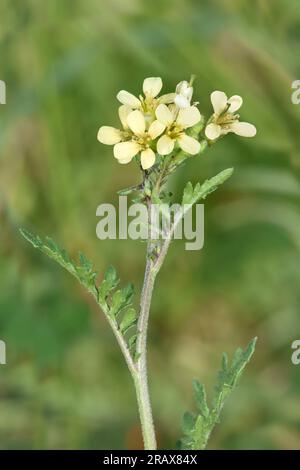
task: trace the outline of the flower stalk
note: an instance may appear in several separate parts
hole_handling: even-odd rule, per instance
[[[142,431],[144,443],[144,448],[147,450],[155,450],[157,447],[152,412],[148,382],[147,361],[147,342],[149,315],[153,290],[156,274],[153,268],[153,263],[150,256],[147,254],[146,266],[143,287],[141,296],[139,320],[137,328],[139,333],[137,342],[136,353],[138,358],[137,361],[137,373],[135,379],[135,385],[139,410]]]

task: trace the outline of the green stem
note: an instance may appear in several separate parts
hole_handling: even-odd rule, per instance
[[[147,343],[148,323],[153,290],[156,274],[153,268],[153,263],[150,256],[151,244],[152,243],[148,242],[147,259],[143,286],[140,305],[140,312],[138,324],[138,332],[137,349],[136,349],[138,357],[137,366],[137,373],[134,379],[136,390],[138,404],[145,450],[156,450],[157,448],[150,398],[148,383],[147,364]]]
[[[149,391],[147,365],[147,340],[149,316],[153,290],[156,277],[162,265],[169,247],[173,231],[171,229],[168,236],[160,248],[160,251],[154,256],[153,244],[150,235],[147,245],[147,258],[143,285],[140,304],[140,311],[137,329],[138,335],[136,350],[138,359],[136,365],[136,372],[132,375],[134,380],[142,431],[145,450],[156,450],[157,446]],[[147,198],[148,220],[149,228],[151,227],[151,198]],[[162,172],[156,184],[156,190],[159,192],[162,181]]]

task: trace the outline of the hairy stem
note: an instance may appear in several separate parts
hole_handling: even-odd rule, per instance
[[[147,245],[147,256],[144,280],[141,296],[140,305],[140,312],[137,329],[138,331],[137,348],[136,349],[138,357],[137,366],[137,373],[135,379],[135,384],[141,424],[145,450],[153,450],[157,449],[156,439],[151,406],[148,382],[147,363],[147,343],[148,323],[152,296],[156,274],[153,268],[152,253],[152,243],[149,238]],[[149,198],[147,201],[149,228],[151,221],[151,201]]]
[[[137,353],[139,356],[137,364],[137,374],[135,380],[135,384],[137,396],[140,417],[144,443],[144,448],[147,450],[155,450],[157,447],[149,392],[147,368],[147,341],[148,323],[151,301],[155,278],[155,275],[152,268],[152,261],[148,258],[147,260],[143,288],[141,298],[141,306],[138,327],[139,332],[137,346]]]
[[[157,446],[150,398],[148,382],[147,359],[147,340],[149,316],[153,290],[156,277],[162,265],[169,247],[173,231],[173,228],[168,235],[160,250],[154,254],[155,250],[150,233],[147,245],[147,258],[143,285],[140,303],[140,311],[138,323],[138,335],[136,351],[138,359],[136,365],[136,374],[133,375],[135,385],[144,443],[145,450],[156,450]],[[151,227],[151,207],[152,205],[151,198],[147,198],[148,218],[149,230]],[[159,178],[156,184],[156,189],[159,193],[163,178]]]

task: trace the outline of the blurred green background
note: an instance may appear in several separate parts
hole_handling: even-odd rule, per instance
[[[0,338],[7,342],[7,366],[0,366],[0,448],[42,448],[93,449],[141,448],[141,440],[133,386],[112,334],[102,314],[71,277],[28,245],[17,232],[21,225],[41,235],[49,234],[74,254],[80,249],[95,262],[100,274],[111,262],[118,268],[124,281],[133,281],[139,291],[143,273],[145,244],[132,241],[101,241],[96,238],[96,207],[103,202],[117,202],[116,190],[137,183],[139,176],[134,164],[120,166],[112,156],[112,149],[97,143],[96,136],[100,124],[118,125],[116,93],[122,88],[138,94],[145,76],[162,76],[165,92],[173,90],[177,82],[197,74],[194,95],[203,114],[211,113],[209,94],[216,89],[244,96],[243,119],[256,124],[259,133],[253,141],[229,135],[202,156],[190,160],[171,182],[178,199],[186,181],[198,182],[228,167],[235,166],[234,176],[205,203],[205,248],[199,252],[184,250],[183,242],[174,242],[157,283],[151,315],[149,355],[152,400],[160,447],[171,448],[180,435],[180,421],[184,411],[193,409],[191,379],[197,377],[211,388],[223,350],[231,354],[237,346],[245,346],[254,335],[259,337],[256,353],[211,439],[209,448],[242,449],[300,449],[300,366],[291,365],[291,343],[300,336],[299,320],[300,310],[300,209],[300,107],[291,104],[291,82],[300,78],[300,0],[69,0],[1,0],[0,7],[0,78],[7,83],[7,104],[0,107]]]

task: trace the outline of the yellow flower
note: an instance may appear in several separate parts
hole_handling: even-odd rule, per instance
[[[145,79],[143,83],[144,98],[141,94],[138,98],[132,94],[122,89],[117,95],[117,99],[123,104],[128,106],[133,109],[137,109],[143,111],[147,117],[145,118],[153,117],[155,110],[160,103],[172,103],[175,97],[175,93],[171,93],[163,95],[159,98],[158,95],[162,88],[162,79],[159,77],[150,77]]]
[[[97,139],[102,143],[108,145],[114,145],[122,141],[124,141],[131,137],[131,133],[127,131],[129,131],[127,120],[128,115],[132,112],[131,108],[125,105],[120,106],[118,111],[120,120],[122,124],[123,130],[118,129],[110,126],[104,126],[100,127],[97,135]]]
[[[214,91],[211,95],[211,100],[214,111],[211,121],[206,127],[205,132],[206,137],[210,140],[214,140],[227,133],[232,132],[240,136],[249,137],[254,137],[256,134],[256,130],[255,126],[249,123],[239,121],[239,115],[234,113],[242,106],[243,101],[241,97],[237,95],[235,95],[228,99],[225,93],[220,91]]]
[[[107,145],[114,145],[114,157],[122,164],[129,163],[136,154],[141,153],[141,164],[143,169],[148,169],[155,163],[155,153],[150,147],[154,140],[164,131],[164,127],[159,121],[155,120],[149,125],[146,121],[144,114],[138,110],[133,111],[130,107],[126,105],[119,106],[119,117],[122,124],[123,130],[118,129],[110,126],[104,126],[100,127],[97,137],[100,142]]]
[[[184,133],[186,129],[195,125],[202,119],[199,110],[194,105],[183,109],[177,110],[172,107],[168,108],[165,104],[160,104],[156,110],[156,116],[158,121],[163,124],[165,130],[164,135],[160,137],[157,143],[157,150],[160,155],[168,155],[173,151],[176,140],[181,148],[184,152],[194,155],[200,152],[200,142]]]

